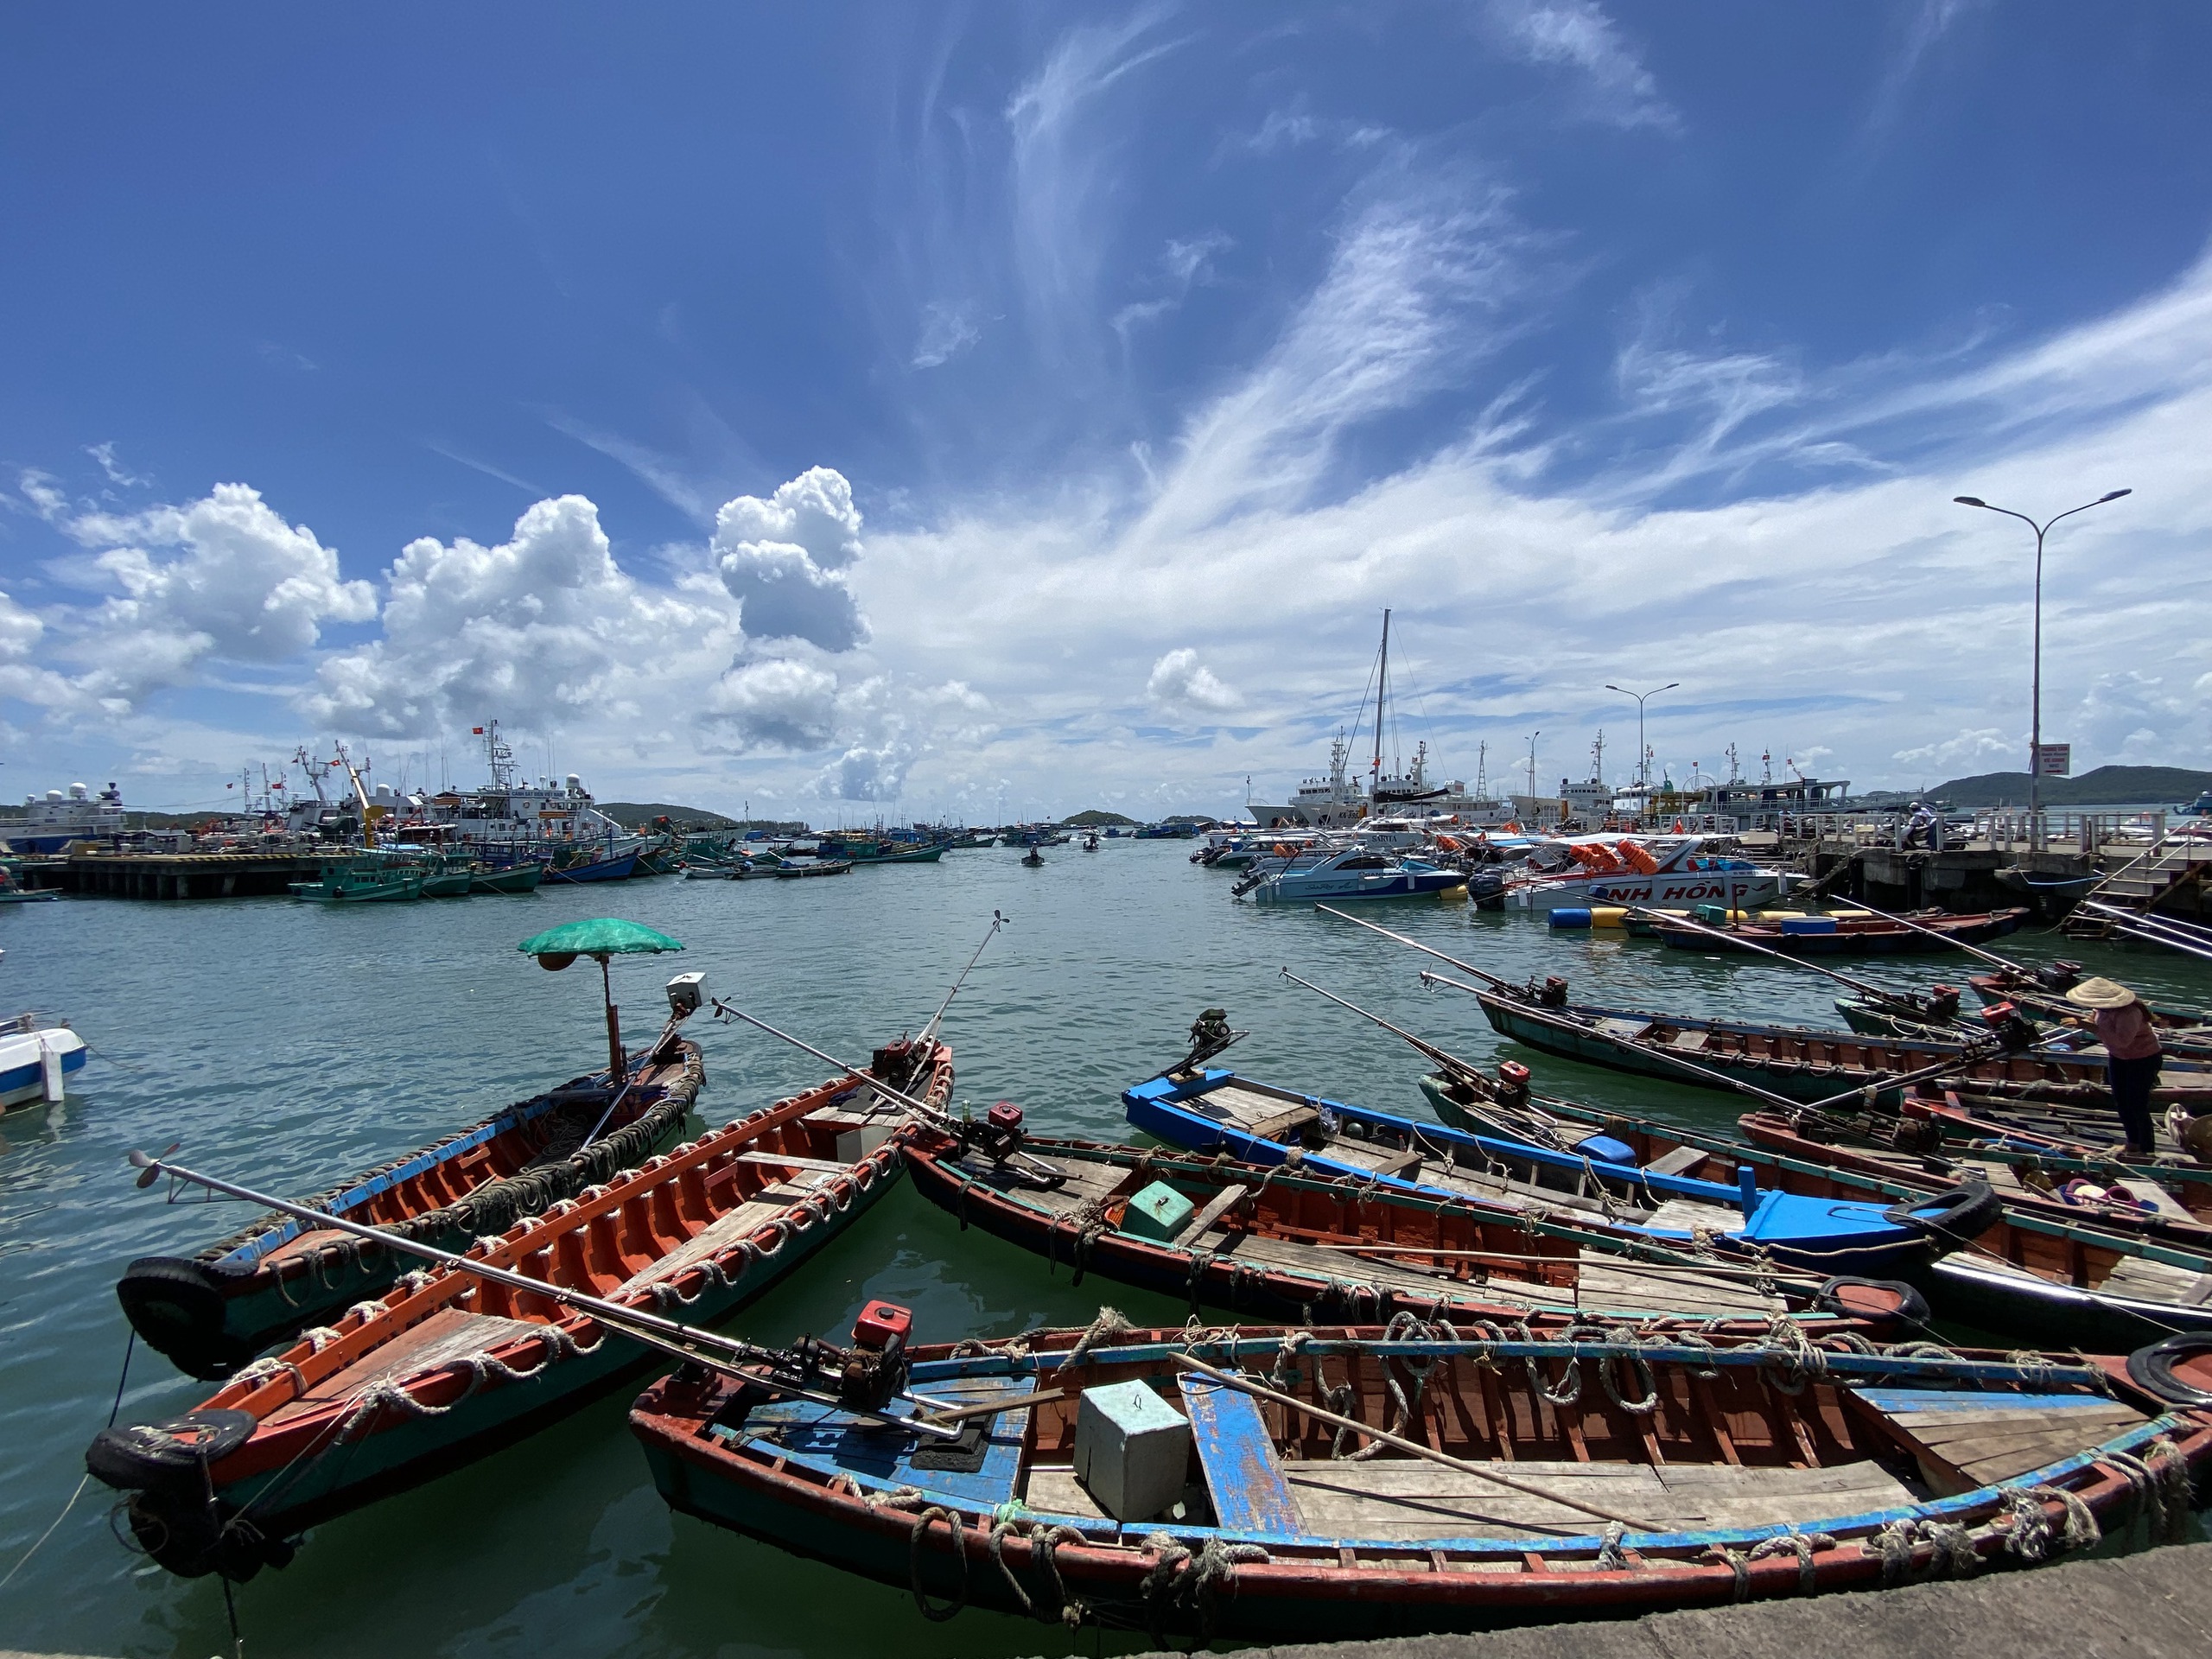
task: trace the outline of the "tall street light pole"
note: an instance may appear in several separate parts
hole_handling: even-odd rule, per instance
[[[1609,683],[1605,689],[1633,698],[1638,704],[1640,817],[1648,817],[1650,810],[1649,780],[1649,750],[1645,740],[1645,703],[1648,697],[1678,687],[1680,683],[1673,683],[1640,694]]]
[[[2039,815],[2039,783],[2042,753],[2040,734],[2040,594],[2044,540],[2048,530],[2062,518],[2132,494],[2132,488],[2111,491],[2094,501],[2063,512],[2040,524],[2028,516],[1990,504],[1980,498],[1964,495],[1954,498],[1955,503],[2015,518],[2031,527],[2036,536],[2031,675],[2031,728],[2029,779],[2031,832],[2037,839],[2038,851],[2042,842]]]

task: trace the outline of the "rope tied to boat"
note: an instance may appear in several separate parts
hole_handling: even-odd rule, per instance
[[[1748,1554],[1748,1560],[1759,1560],[1794,1551],[1798,1560],[1800,1592],[1812,1594],[1816,1580],[1814,1557],[1815,1551],[1835,1548],[1836,1541],[1832,1535],[1823,1531],[1802,1533],[1793,1523],[1783,1534],[1770,1536],[1754,1546]]]
[[[1605,1333],[1620,1346],[1618,1351],[1599,1360],[1597,1369],[1601,1383],[1613,1404],[1630,1414],[1645,1417],[1655,1414],[1661,1401],[1655,1371],[1645,1357],[1637,1351],[1637,1333],[1624,1325]],[[1624,1396],[1616,1375],[1623,1363],[1631,1367],[1644,1391],[1642,1399],[1631,1400]]]
[[[417,1268],[400,1275],[396,1281],[396,1288],[407,1296],[419,1293],[430,1283],[432,1276],[429,1270]]]
[[[2161,1435],[2150,1441],[2140,1457],[2120,1450],[2100,1452],[2097,1459],[2118,1470],[2125,1477],[2134,1499],[2129,1522],[2139,1516],[2144,1519],[2149,1541],[2153,1544],[2185,1542],[2189,1533],[2191,1497],[2187,1461],[2167,1437]]]
[[[1046,1623],[1062,1622],[1071,1630],[1078,1629],[1088,1609],[1084,1604],[1068,1598],[1055,1556],[1061,1543],[1083,1543],[1084,1535],[1071,1527],[1041,1522],[1017,1500],[1000,1506],[995,1512],[987,1546],[992,1559],[1026,1614]],[[1034,1601],[1003,1559],[1003,1544],[1009,1534],[1028,1542],[1052,1603],[1049,1607]]]
[[[1300,1350],[1313,1338],[1310,1330],[1287,1331],[1280,1338],[1277,1352],[1267,1376],[1268,1382],[1280,1392],[1290,1392],[1301,1376],[1296,1366]]]
[[[2004,1494],[2005,1513],[2009,1515],[2012,1523],[2003,1537],[2006,1551],[2032,1563],[2045,1560],[2054,1539],[2054,1528],[2046,1509],[2047,1501],[2059,1501],[2064,1510],[2063,1527],[2055,1535],[2061,1551],[2068,1552],[2093,1547],[2101,1541],[2101,1529],[2086,1503],[2076,1493],[2056,1485],[2042,1484],[2027,1489],[2007,1489]]]
[[[1621,1548],[1627,1531],[1625,1524],[1618,1520],[1607,1522],[1601,1538],[1600,1548],[1592,1567],[1595,1571],[1619,1571],[1632,1570],[1642,1566],[1641,1559],[1631,1561]]]
[[[1714,1565],[1725,1564],[1732,1573],[1732,1603],[1741,1603],[1748,1600],[1750,1590],[1750,1575],[1748,1556],[1743,1552],[1717,1543],[1707,1546],[1701,1553],[1700,1559]]]
[[[1235,1593],[1235,1567],[1239,1563],[1267,1563],[1273,1559],[1262,1547],[1251,1543],[1227,1544],[1217,1537],[1208,1537],[1196,1554],[1164,1531],[1147,1535],[1141,1548],[1157,1553],[1154,1563],[1140,1584],[1147,1608],[1148,1630],[1157,1645],[1166,1646],[1163,1614],[1169,1601],[1196,1615],[1203,1640],[1212,1640],[1217,1600],[1222,1588]]]
[[[933,1503],[918,1514],[910,1534],[910,1583],[917,1605],[925,1618],[933,1622],[946,1622],[965,1608],[970,1591],[969,1572],[962,1520],[957,1512]],[[923,1544],[931,1521],[944,1519],[950,1530],[951,1549],[959,1567],[959,1588],[955,1598],[942,1608],[931,1605],[922,1583],[921,1556]]]
[[[296,1398],[307,1393],[308,1386],[302,1372],[296,1363],[278,1357],[270,1357],[257,1360],[237,1371],[230,1380],[232,1383],[255,1386],[279,1376],[289,1376],[294,1385]]]
[[[1065,1370],[1086,1358],[1103,1344],[1128,1334],[1135,1329],[1122,1313],[1110,1306],[1102,1306],[1096,1316],[1085,1328],[1076,1344],[1055,1370]]]

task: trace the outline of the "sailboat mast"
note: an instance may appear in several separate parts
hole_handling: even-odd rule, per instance
[[[1380,657],[1376,683],[1376,709],[1370,794],[1371,802],[1380,775],[1380,767],[1382,753],[1385,690],[1387,684],[1389,632],[1391,611],[1385,608]]]

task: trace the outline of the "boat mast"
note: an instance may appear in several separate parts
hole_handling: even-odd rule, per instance
[[[1373,754],[1370,775],[1370,798],[1372,802],[1380,777],[1380,768],[1382,753],[1384,708],[1388,666],[1388,644],[1391,611],[1387,607],[1384,613],[1380,657],[1376,683],[1376,707]]]

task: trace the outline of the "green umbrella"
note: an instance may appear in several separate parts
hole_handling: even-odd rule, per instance
[[[592,956],[601,964],[609,1043],[611,1078],[618,1087],[624,1080],[627,1063],[620,1038],[618,1010],[613,1002],[607,964],[611,955],[677,952],[685,948],[681,942],[644,925],[620,918],[601,918],[573,922],[550,929],[518,944],[518,951],[536,957],[541,967],[554,971],[563,969],[581,956]]]

